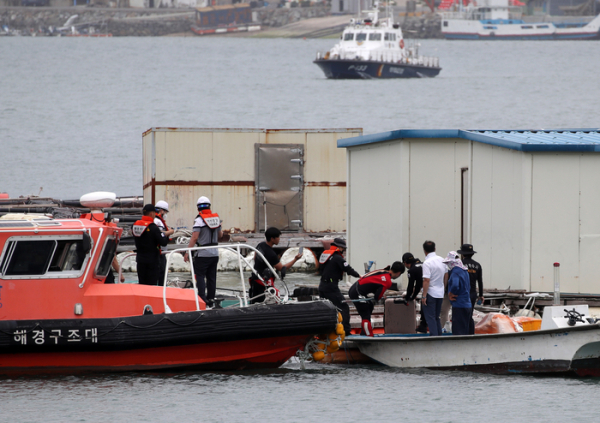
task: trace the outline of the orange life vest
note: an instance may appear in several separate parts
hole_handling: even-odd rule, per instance
[[[340,249],[339,248],[335,246],[331,246],[329,250],[324,251],[321,255],[319,259],[319,265],[323,265],[333,256],[335,252],[340,251]]]
[[[135,222],[132,228],[133,235],[136,237],[140,237],[144,232],[144,231],[148,230],[148,226],[153,223],[154,223],[153,219],[149,216],[142,216],[142,219]]]
[[[200,211],[198,215],[210,229],[214,229],[218,228],[221,224],[221,222],[218,214],[216,213],[212,213],[210,209],[205,209]]]

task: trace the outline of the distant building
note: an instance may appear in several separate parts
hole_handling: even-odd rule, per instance
[[[351,14],[355,15],[359,13],[361,1],[363,1],[363,8],[365,8],[364,4],[364,0],[331,0],[331,14]]]
[[[348,171],[348,219],[349,259],[352,266],[360,270],[364,261],[375,260],[379,268],[400,259],[406,250],[423,259],[422,243],[426,240],[436,241],[438,255],[444,256],[451,250],[458,250],[462,243],[473,243],[476,252],[475,259],[483,264],[485,288],[514,289],[553,292],[553,262],[560,262],[560,284],[562,292],[600,294],[600,133],[596,128],[580,130],[498,131],[458,130],[400,130],[339,140],[338,147],[347,149]]]

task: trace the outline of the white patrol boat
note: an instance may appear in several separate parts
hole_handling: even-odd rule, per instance
[[[379,3],[375,1],[373,10],[367,12],[367,18],[351,19],[350,23],[344,30],[341,37],[341,41],[330,50],[324,53],[318,52],[315,62],[323,71],[327,78],[334,79],[407,78],[418,77],[435,77],[441,70],[438,57],[419,56],[417,43],[411,46],[405,46],[401,28],[398,23],[394,23],[388,8],[387,18],[379,19]]]

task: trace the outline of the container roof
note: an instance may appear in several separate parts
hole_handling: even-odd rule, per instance
[[[459,138],[525,152],[542,152],[546,151],[563,152],[600,152],[600,129],[564,129],[542,130],[455,130],[398,130],[343,139],[338,140],[338,148],[345,148],[381,142],[408,139]]]

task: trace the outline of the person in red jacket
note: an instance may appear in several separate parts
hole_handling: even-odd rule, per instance
[[[385,269],[372,271],[366,274],[353,284],[349,291],[349,297],[354,300],[354,304],[362,320],[361,325],[361,335],[373,336],[373,332],[370,318],[374,308],[374,302],[379,301],[385,293],[392,285],[392,280],[396,279],[405,272],[405,267],[402,262],[395,261],[390,268],[388,265]],[[369,297],[372,293],[373,297]]]

